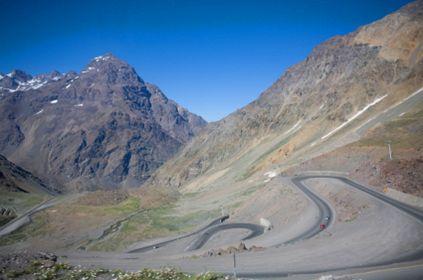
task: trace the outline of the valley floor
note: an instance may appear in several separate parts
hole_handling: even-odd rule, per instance
[[[362,191],[356,189],[342,181],[332,178],[309,178],[305,182],[309,189],[330,205],[334,215],[327,228],[311,238],[288,244],[283,243],[313,225],[321,218],[321,214],[313,201],[307,200],[303,214],[296,216],[295,227],[279,227],[276,220],[273,229],[258,237],[245,241],[246,248],[255,247],[261,250],[240,251],[236,253],[237,272],[239,276],[256,278],[267,277],[282,277],[293,276],[295,280],[325,274],[341,275],[355,272],[363,279],[379,279],[383,275],[391,275],[390,270],[407,270],[410,276],[420,275],[423,268],[423,243],[422,211],[416,209],[415,216]],[[211,247],[221,247],[238,244],[249,232],[236,230],[235,232],[223,231],[210,239],[210,243],[198,250],[186,251],[187,246],[198,238],[198,234],[177,240],[166,245],[143,253],[107,253],[64,251],[58,252],[63,261],[89,267],[118,268],[134,272],[141,268],[171,266],[179,268],[183,271],[196,272],[213,271],[231,274],[233,270],[233,255],[224,253],[216,256],[206,256]],[[271,184],[276,187],[286,183],[286,178],[274,177]],[[405,268],[403,262],[413,262]],[[292,186],[297,193],[300,191]]]

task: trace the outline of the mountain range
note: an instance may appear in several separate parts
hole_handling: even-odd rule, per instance
[[[32,76],[20,70],[15,70],[8,74],[0,76],[0,112],[2,121],[0,127],[0,153],[17,164],[31,171],[49,184],[64,191],[104,189],[117,188],[121,186],[137,187],[147,180],[154,171],[174,154],[206,125],[206,121],[166,97],[158,87],[142,80],[132,66],[110,54],[94,58],[81,73],[71,72],[62,74],[56,71],[49,74]]]
[[[76,251],[75,263],[90,261],[83,251],[126,251],[143,247],[153,249],[134,257],[109,254],[111,267],[133,262],[131,269],[138,269],[141,261],[147,264],[156,257],[159,265],[180,260],[176,265],[196,263],[195,269],[204,270],[204,265],[220,261],[227,264],[222,246],[237,245],[247,237],[246,224],[267,231],[240,247],[244,252],[247,246],[252,250],[241,257],[246,268],[271,271],[282,263],[289,264],[294,254],[303,272],[322,268],[319,263],[310,268],[309,263],[320,260],[332,270],[341,255],[346,267],[406,256],[408,248],[421,248],[421,221],[405,224],[411,218],[383,202],[359,192],[335,176],[343,176],[359,182],[365,189],[422,208],[423,149],[423,1],[416,1],[385,17],[348,34],[331,38],[315,47],[305,59],[287,70],[254,101],[217,122],[208,123],[167,98],[158,87],[142,80],[131,66],[111,54],[95,57],[82,72],[55,73],[33,76],[18,70],[0,76],[0,159],[1,206],[8,209],[15,207],[18,216],[40,204],[45,208],[28,214],[34,222],[0,238],[0,245],[8,249],[67,249]],[[206,246],[199,256],[185,251],[197,235],[205,236]],[[309,187],[334,214],[327,214],[303,192]],[[296,175],[311,174],[325,177],[329,170],[332,177],[304,179],[304,189],[295,184]],[[287,243],[318,229],[322,222],[328,227],[315,238]],[[209,232],[200,232],[206,224],[218,228],[224,220],[223,230],[207,240]],[[107,259],[102,252],[93,261]],[[228,224],[240,231],[226,231]]]
[[[422,43],[422,5],[417,1],[382,19],[343,36],[336,36],[317,46],[305,60],[291,67],[253,102],[217,122],[208,124],[200,117],[191,113],[166,96],[158,87],[142,80],[131,66],[111,54],[95,57],[82,72],[61,73],[57,71],[32,77],[19,69],[7,74],[0,74],[0,112],[2,120],[0,127],[0,153],[13,162],[29,170],[55,188],[65,191],[107,189],[128,186],[169,187],[176,189],[198,182],[214,182],[230,169],[235,173],[233,180],[243,179],[269,168],[286,172],[312,159],[353,142],[364,136],[366,130],[360,127],[392,106],[405,100],[420,88],[423,80]]]

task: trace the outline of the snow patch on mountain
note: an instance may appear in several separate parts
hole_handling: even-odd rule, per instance
[[[37,89],[47,84],[47,81],[43,81],[43,82],[38,83],[31,86],[29,89]]]
[[[97,62],[102,61],[106,61],[110,59],[112,57],[108,56],[98,56],[93,59]]]
[[[68,84],[66,84],[65,88],[67,89],[71,86],[73,82],[79,78],[79,76],[75,76],[74,78],[70,80]]]
[[[298,120],[296,124],[284,133],[284,135],[287,135],[294,131],[299,129],[300,127],[301,120]]]
[[[14,81],[18,86],[14,88],[4,87],[0,87],[0,90],[5,90],[12,93],[14,92],[21,91],[26,91],[39,89],[47,84],[51,81],[57,81],[61,79],[61,76],[56,76],[52,78],[48,76],[44,75],[40,75],[32,78],[26,81],[23,81],[15,79],[12,73],[5,75],[11,78],[15,80]],[[2,80],[4,77],[6,76],[2,76]]]
[[[269,171],[269,172],[264,173],[264,176],[267,176],[269,178],[273,178],[277,176],[277,172],[273,171]]]
[[[327,134],[321,137],[321,140],[323,140],[327,138],[341,129],[358,117],[371,107],[378,103],[386,97],[388,95],[385,95],[376,99],[372,102],[359,111],[345,122]]]
[[[82,71],[81,73],[87,73],[91,71],[97,69],[95,67],[89,66],[87,69]]]

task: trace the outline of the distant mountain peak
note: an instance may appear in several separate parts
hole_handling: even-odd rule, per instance
[[[139,77],[134,68],[124,61],[109,53],[99,56],[93,58],[84,70],[81,71],[81,75],[85,77],[90,77],[96,79],[96,80],[105,82],[109,84],[117,84],[144,85],[144,81]]]
[[[111,53],[106,53],[106,54],[94,57],[90,62],[88,65],[89,66],[106,64],[107,65],[115,65],[121,67],[125,66],[130,67],[130,65],[125,61],[119,58]]]
[[[25,91],[38,89],[43,86],[45,86],[48,82],[53,81],[57,81],[61,78],[62,74],[54,72],[50,74],[43,74],[35,76],[34,77],[21,70],[13,70],[12,72],[0,77],[0,91],[5,91],[11,93],[18,91]]]
[[[97,62],[104,61],[114,60],[117,61],[122,61],[122,62],[124,61],[120,59],[111,53],[106,53],[106,54],[94,57],[93,60]]]
[[[37,75],[25,82],[18,81],[17,76],[26,79],[24,72],[16,71],[0,80],[0,116],[4,121],[0,126],[0,152],[47,181],[59,185],[65,186],[69,189],[114,188],[121,186],[139,186],[165,161],[176,153],[182,145],[187,142],[207,124],[202,118],[189,112],[167,97],[155,86],[148,86],[138,75],[132,66],[111,54],[106,54],[92,59],[81,73],[70,72],[63,74],[57,71],[46,74]],[[23,91],[29,91],[25,94],[15,93]],[[37,151],[34,157],[31,151]]]
[[[50,75],[52,78],[57,77],[63,76],[62,75],[62,73],[58,72],[60,71],[55,70],[51,72]]]
[[[25,82],[33,78],[32,77],[32,76],[21,70],[17,69],[16,69],[11,72],[12,73],[7,74],[7,76],[21,82]]]

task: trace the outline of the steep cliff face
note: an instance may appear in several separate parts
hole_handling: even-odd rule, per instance
[[[353,120],[362,121],[369,120],[371,116],[404,99],[423,85],[423,1],[418,1],[408,5],[376,22],[361,28],[354,32],[344,36],[337,36],[317,46],[305,60],[290,68],[255,101],[218,122],[211,124],[175,157],[159,169],[149,183],[153,185],[163,185],[180,187],[208,172],[217,174],[219,169],[230,168],[241,158],[254,153],[254,149],[265,142],[275,142],[272,147],[259,152],[256,160],[274,156],[271,160],[274,163],[298,164],[307,149],[317,148],[325,141],[325,150],[341,135],[350,130]],[[260,164],[256,162],[248,167],[253,171],[258,169]],[[273,154],[279,149],[279,156]]]
[[[122,186],[139,186],[164,162],[206,124],[204,120],[192,114],[164,96],[157,87],[144,82],[130,65],[109,54],[94,58],[80,74],[72,72],[65,74],[55,73],[33,77],[16,70],[0,79],[1,87],[0,109],[2,121],[0,128],[0,151],[16,163],[28,169],[47,181],[70,188],[86,189],[111,188]]]

